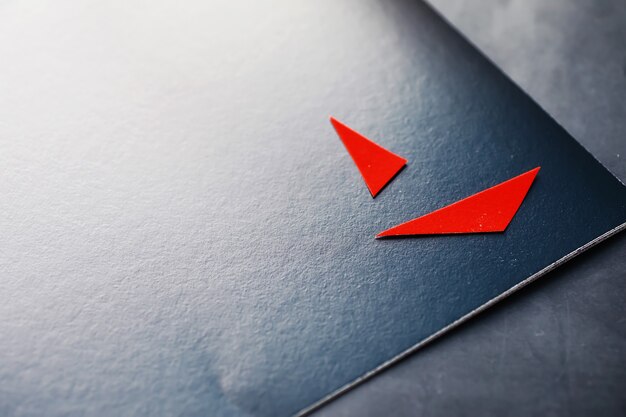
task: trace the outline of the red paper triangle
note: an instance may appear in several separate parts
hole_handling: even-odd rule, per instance
[[[384,187],[406,164],[407,160],[393,153],[377,144],[333,118],[332,116],[330,120],[348,152],[357,166],[372,196],[375,197]]]
[[[535,178],[540,168],[538,167],[525,173],[452,204],[425,215],[393,227],[378,234],[376,238],[411,235],[448,234],[498,232],[503,232],[511,221],[520,206]]]

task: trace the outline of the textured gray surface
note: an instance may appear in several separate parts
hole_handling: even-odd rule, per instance
[[[430,0],[431,4],[531,96],[597,158],[619,178],[626,180],[626,2],[625,0]]]
[[[587,416],[591,415],[626,416],[626,309],[623,302],[626,292],[626,236],[621,235],[603,244],[473,321],[468,323],[404,362],[370,381],[318,412],[318,416]],[[587,148],[622,180],[626,179],[626,99],[626,3],[619,0],[555,0],[474,1],[432,0],[433,4]]]
[[[331,403],[316,413],[315,417],[380,416],[398,417],[435,416],[621,416],[626,414],[624,353],[625,345],[624,331],[626,312],[624,302],[626,267],[621,259],[626,249],[626,235],[622,234],[605,242],[475,319],[470,321],[406,360]]]
[[[288,177],[277,176],[282,164],[261,152],[241,154],[232,137],[283,140],[302,130],[302,120],[285,115],[314,115],[314,133],[304,137],[329,150],[338,145],[316,130],[328,109],[309,100],[327,98],[365,120],[379,113],[380,82],[399,81],[393,71],[379,73],[365,89],[374,91],[368,100],[358,100],[364,83],[342,84],[346,89],[315,88],[306,100],[288,106],[292,93],[314,87],[295,75],[315,71],[315,80],[329,75],[293,34],[304,34],[304,45],[318,45],[314,29],[281,33],[281,6],[263,29],[273,28],[271,41],[253,52],[243,51],[262,5],[240,8],[225,1],[226,16],[218,16],[204,3],[158,2],[143,6],[130,2],[30,2],[1,2],[0,24],[3,65],[1,82],[2,190],[2,290],[0,350],[3,359],[0,415],[206,415],[220,406],[223,415],[290,407],[268,393],[266,382],[268,363],[297,364],[301,354],[325,347],[316,340],[299,349],[280,350],[289,340],[295,322],[257,314],[290,309],[302,286],[302,276],[282,281],[277,293],[260,284],[236,285],[237,262],[243,258],[250,275],[259,274],[254,262],[266,261],[268,252],[258,251],[256,242],[274,241],[275,267],[294,251],[286,251],[273,233],[250,232],[249,224],[265,224],[282,213],[303,213],[292,203],[310,198],[298,188],[294,194]],[[559,378],[537,380],[529,402],[527,363],[508,365],[510,340],[515,340],[508,330],[501,339],[480,338],[477,346],[492,364],[491,374],[484,372],[480,360],[467,359],[475,345],[461,343],[456,370],[452,356],[428,364],[435,374],[421,373],[426,382],[391,385],[392,395],[367,395],[339,413],[384,415],[419,410],[445,415],[503,413],[514,407],[503,393],[518,392],[517,404],[541,405],[541,415],[548,409],[540,397],[555,401],[551,410],[615,411],[615,380],[605,378],[606,369],[621,364],[603,350],[594,356],[595,362],[574,353],[573,331],[560,320],[533,335],[540,369]],[[599,332],[622,319],[608,321],[606,314],[622,291],[600,274],[609,295],[588,291],[577,295],[577,305],[594,305],[598,313],[588,326]],[[258,205],[245,203],[229,211],[227,201],[264,189],[258,178],[277,178],[267,204],[274,208],[257,222],[239,222]],[[334,363],[327,359],[302,383],[302,375],[274,376],[272,383],[310,394]],[[241,156],[242,167],[267,158],[275,163],[260,172],[249,173],[231,184],[224,155]],[[297,330],[311,335],[318,323],[328,323],[337,303],[322,297],[309,297],[311,310],[327,302],[328,311],[318,307],[320,321],[306,320],[311,327]],[[327,264],[319,229],[297,230],[308,238],[300,251],[317,250],[317,264]],[[347,23],[323,12],[316,3],[299,10],[296,20]],[[385,40],[395,28],[381,21],[361,34]],[[397,395],[417,386],[434,388],[398,407]],[[542,335],[553,333],[562,330],[552,354],[543,355]],[[241,113],[249,119],[273,120],[254,129],[247,123],[232,123]],[[288,169],[316,171],[306,159],[289,160]],[[277,67],[271,57],[292,50],[290,65]],[[370,70],[336,59],[351,76]],[[219,231],[235,223],[239,233],[215,239]],[[563,312],[544,300],[530,310]],[[237,35],[225,46],[219,34],[234,27]],[[239,235],[257,241],[242,255]],[[588,337],[588,343],[598,340],[615,355],[612,339]],[[212,61],[215,44],[232,52]],[[410,71],[416,67],[390,49],[392,55]],[[223,79],[207,77],[216,67],[225,69]],[[355,48],[366,44],[360,34],[351,39]],[[509,371],[514,389],[499,381]],[[242,83],[234,91],[228,88],[233,76]],[[302,179],[314,188],[319,182],[311,175]],[[562,395],[546,397],[556,384]],[[288,108],[268,106],[268,97]],[[266,332],[282,330],[278,338],[266,337]],[[359,24],[351,9],[346,22]],[[292,69],[279,78],[271,77],[284,68]],[[351,320],[337,333],[341,335],[357,320]],[[454,388],[470,401],[456,400]],[[391,119],[412,107],[402,105]],[[353,303],[337,306],[353,313]],[[223,279],[215,284],[216,264]],[[477,382],[491,378],[498,387]],[[298,141],[302,154],[312,149]],[[597,400],[576,404],[577,397]],[[368,348],[382,340],[374,336]],[[402,89],[410,100],[417,95]],[[360,187],[348,191],[358,197]],[[487,392],[497,398],[486,402]],[[581,392],[588,385],[600,388]],[[221,97],[234,99],[225,105]]]

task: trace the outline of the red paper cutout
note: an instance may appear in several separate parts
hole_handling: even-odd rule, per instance
[[[416,235],[445,234],[503,232],[510,222],[519,208],[541,167],[539,167],[473,195],[425,215],[393,227],[378,234],[376,238],[397,236]]]
[[[406,164],[407,160],[393,153],[377,144],[338,121],[334,118],[330,116],[330,120],[348,152],[357,166],[372,196],[375,197]]]

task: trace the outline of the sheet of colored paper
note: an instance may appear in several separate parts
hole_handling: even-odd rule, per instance
[[[149,2],[65,0],[57,2],[5,2],[0,5],[1,98],[0,103],[0,237],[2,302],[0,306],[0,409],[4,415],[118,415],[287,416],[303,411],[445,331],[623,227],[626,220],[626,189],[523,92],[424,4],[412,1],[256,2],[158,0]],[[491,188],[537,167],[542,167],[504,232],[374,239],[378,233]],[[329,114],[409,163],[373,199],[360,173],[328,120]]]

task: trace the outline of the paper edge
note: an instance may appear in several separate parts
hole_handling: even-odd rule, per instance
[[[591,248],[610,237],[626,229],[626,222],[625,222],[594,239],[537,272],[473,310],[424,339],[366,373],[334,391],[307,407],[297,412],[293,417],[304,417],[309,415],[323,406],[346,393],[362,383],[368,380],[419,350],[430,343],[487,309],[546,274]]]

